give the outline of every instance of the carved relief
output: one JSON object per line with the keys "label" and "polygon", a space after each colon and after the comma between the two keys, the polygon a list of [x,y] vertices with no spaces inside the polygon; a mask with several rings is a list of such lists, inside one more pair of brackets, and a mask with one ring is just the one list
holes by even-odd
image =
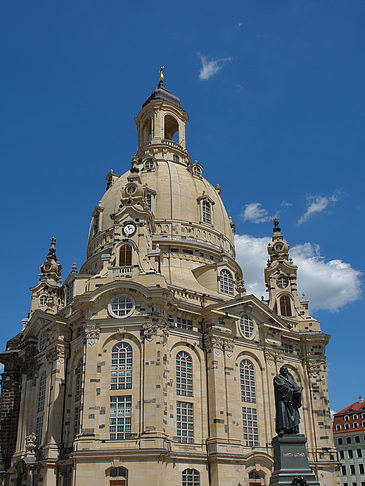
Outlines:
{"label": "carved relief", "polygon": [[64,362],[65,356],[65,349],[63,345],[57,345],[47,351],[46,356],[47,361],[50,363],[57,362],[61,364],[65,363]]}
{"label": "carved relief", "polygon": [[99,339],[100,333],[100,329],[95,326],[97,325],[91,324],[90,325],[84,326],[84,337],[88,346],[92,347],[96,345]]}
{"label": "carved relief", "polygon": [[31,454],[34,454],[36,449],[36,436],[34,432],[32,432],[27,436],[25,437],[25,441],[26,451]]}

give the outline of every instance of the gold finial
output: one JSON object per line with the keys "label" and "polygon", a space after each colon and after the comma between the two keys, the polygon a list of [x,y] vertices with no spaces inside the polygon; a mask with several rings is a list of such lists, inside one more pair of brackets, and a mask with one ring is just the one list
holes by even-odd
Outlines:
{"label": "gold finial", "polygon": [[164,81],[164,77],[163,72],[164,66],[161,66],[160,70],[159,71],[160,75],[159,73],[159,79],[162,83]]}

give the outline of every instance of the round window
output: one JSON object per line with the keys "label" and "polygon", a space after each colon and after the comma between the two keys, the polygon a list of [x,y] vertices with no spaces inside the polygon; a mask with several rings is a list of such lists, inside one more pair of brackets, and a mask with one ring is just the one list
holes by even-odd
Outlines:
{"label": "round window", "polygon": [[254,322],[252,318],[246,314],[245,314],[241,317],[240,322],[240,327],[242,335],[247,338],[251,338],[253,336],[254,330]]}
{"label": "round window", "polygon": [[125,317],[131,314],[134,310],[135,304],[131,297],[127,296],[128,295],[124,295],[116,298],[111,301],[109,305],[109,312],[115,317]]}
{"label": "round window", "polygon": [[128,194],[134,194],[136,190],[136,186],[128,186],[126,190]]}
{"label": "round window", "polygon": [[288,277],[284,276],[282,276],[278,278],[277,283],[280,288],[286,288],[288,286],[289,282],[289,281]]}

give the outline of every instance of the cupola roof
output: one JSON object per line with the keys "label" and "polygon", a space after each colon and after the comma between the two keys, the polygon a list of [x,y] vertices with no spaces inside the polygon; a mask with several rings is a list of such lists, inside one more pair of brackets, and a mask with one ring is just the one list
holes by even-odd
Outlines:
{"label": "cupola roof", "polygon": [[162,72],[165,66],[161,66],[158,87],[151,94],[147,100],[143,103],[142,107],[146,106],[149,102],[156,99],[160,99],[180,107],[180,99],[176,96],[166,89],[164,81],[164,76]]}

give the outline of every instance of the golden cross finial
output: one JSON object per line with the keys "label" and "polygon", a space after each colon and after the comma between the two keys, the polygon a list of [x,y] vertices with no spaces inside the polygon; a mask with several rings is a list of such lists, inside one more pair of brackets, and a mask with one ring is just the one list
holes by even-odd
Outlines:
{"label": "golden cross finial", "polygon": [[159,71],[160,75],[159,73],[159,79],[160,81],[164,81],[164,77],[163,72],[164,66],[161,66],[160,70]]}

